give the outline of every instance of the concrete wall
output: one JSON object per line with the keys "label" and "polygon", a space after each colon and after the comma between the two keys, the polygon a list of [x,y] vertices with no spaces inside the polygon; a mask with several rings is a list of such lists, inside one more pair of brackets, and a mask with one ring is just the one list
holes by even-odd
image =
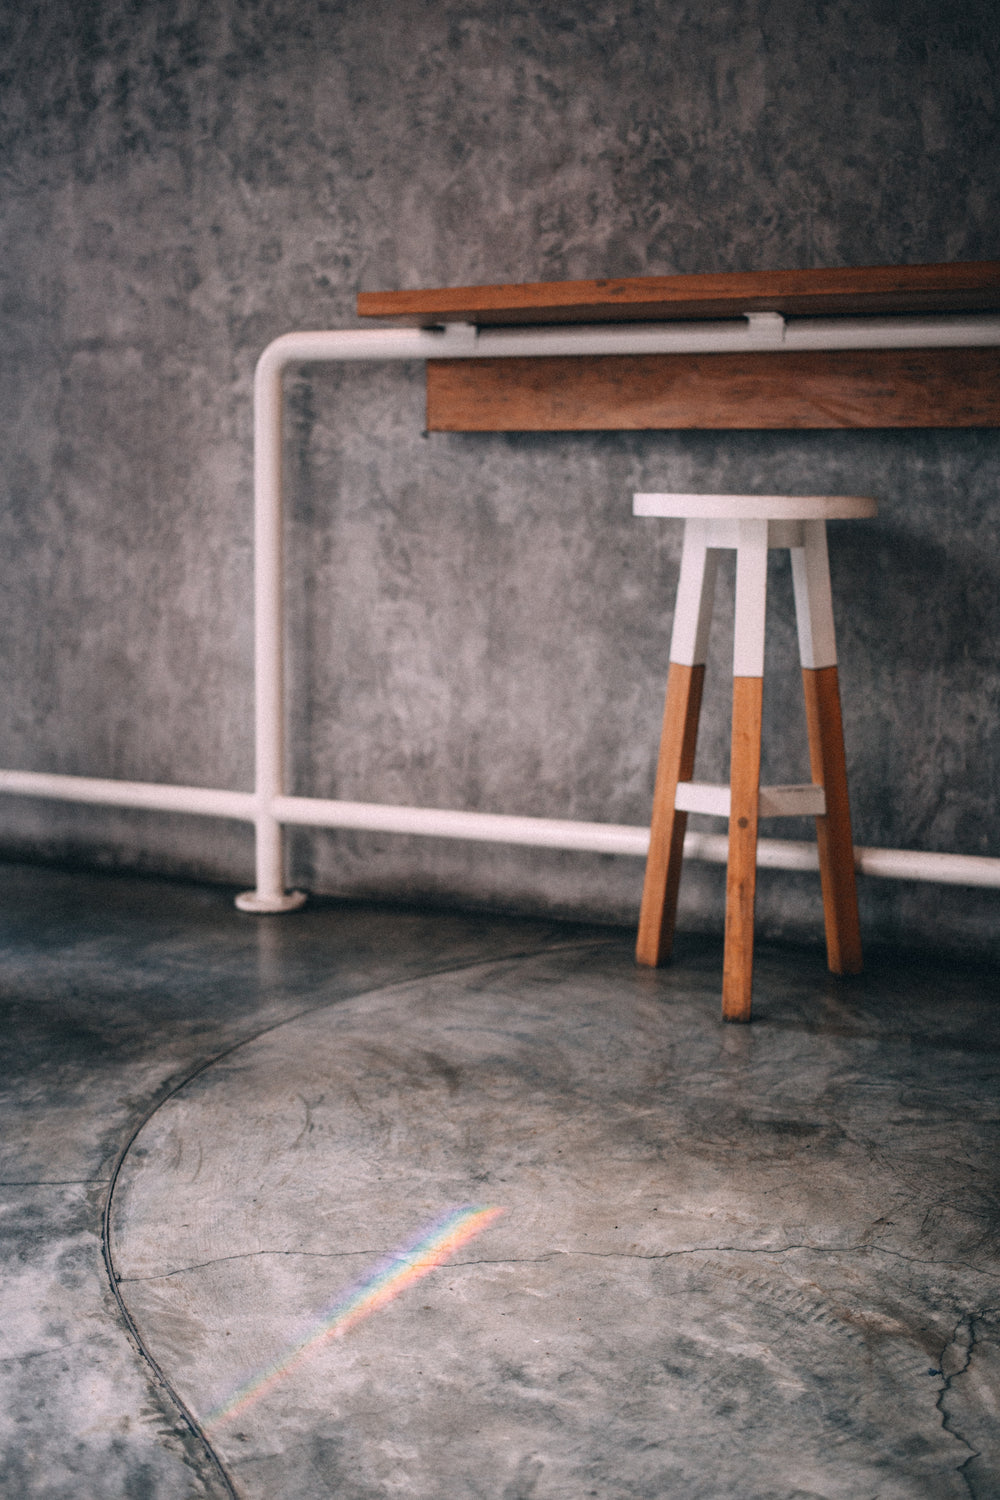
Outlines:
{"label": "concrete wall", "polygon": [[[271,337],[293,328],[352,325],[356,290],[468,282],[998,257],[998,33],[992,1],[794,0],[466,3],[191,0],[5,0],[0,14],[2,223],[2,765],[248,789],[252,783],[250,399],[254,358]],[[643,823],[648,816],[678,554],[676,528],[629,516],[633,488],[752,489],[876,494],[879,521],[831,528],[857,842],[1000,855],[1000,565],[996,553],[1000,440],[996,432],[423,436],[420,368],[297,371],[289,383],[292,789],[306,793]],[[292,836],[295,875],[310,887],[629,919],[637,907],[642,868],[633,861],[327,833]],[[231,825],[0,799],[0,851],[246,881],[252,870],[249,832]],[[865,882],[868,936],[997,953],[997,895]],[[801,775],[806,762],[790,620],[774,617],[766,759],[775,780]],[[763,878],[761,927],[814,938],[820,919],[814,882],[775,874]],[[722,872],[692,866],[683,898],[687,926],[718,926]],[[710,694],[703,771],[725,771],[727,691]],[[723,612],[716,640],[720,682],[726,671]]]}

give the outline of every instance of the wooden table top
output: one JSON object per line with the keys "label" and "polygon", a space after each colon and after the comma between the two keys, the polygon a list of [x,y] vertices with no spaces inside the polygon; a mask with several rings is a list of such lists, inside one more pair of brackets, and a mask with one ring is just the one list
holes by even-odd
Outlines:
{"label": "wooden table top", "polygon": [[359,293],[357,307],[359,316],[391,319],[399,325],[430,326],[456,321],[488,326],[732,318],[751,312],[775,311],[790,316],[866,316],[1000,311],[1000,261],[680,275]]}

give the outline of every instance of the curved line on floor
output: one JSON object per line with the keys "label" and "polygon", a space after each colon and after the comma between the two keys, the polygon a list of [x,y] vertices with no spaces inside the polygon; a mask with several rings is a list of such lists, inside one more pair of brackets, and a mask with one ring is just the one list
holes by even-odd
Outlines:
{"label": "curved line on floor", "polygon": [[269,1034],[319,1011],[379,993],[390,993],[420,980],[458,974],[492,963],[512,963],[547,954],[612,946],[618,939],[610,935],[607,939],[578,940],[510,953],[492,958],[481,958],[412,975],[388,985],[382,985],[308,1006],[241,1039],[205,1060],[159,1097],[136,1125],[115,1162],[108,1186],[102,1216],[101,1237],[103,1258],[111,1290],[129,1336],[162,1390],[176,1408],[189,1432],[200,1442],[212,1469],[231,1500],[242,1500],[204,1428],[184,1401],[144,1341],[122,1295],[111,1249],[111,1211],[115,1188],[126,1159],[140,1133],[159,1110],[196,1078],[235,1052]]}

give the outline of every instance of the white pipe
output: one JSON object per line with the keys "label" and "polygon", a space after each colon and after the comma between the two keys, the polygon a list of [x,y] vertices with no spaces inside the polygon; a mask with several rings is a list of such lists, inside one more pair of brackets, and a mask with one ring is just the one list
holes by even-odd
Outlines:
{"label": "white pipe", "polygon": [[989,315],[945,316],[938,318],[829,319],[809,318],[785,320],[778,314],[755,314],[744,319],[704,322],[551,327],[542,329],[482,329],[467,353],[457,349],[450,357],[525,357],[617,354],[778,352],[939,347],[1000,346],[1000,317]]}
{"label": "white pipe", "polygon": [[104,805],[201,815],[249,821],[254,821],[257,803],[254,794],[222,790],[0,769],[0,793]]}
{"label": "white pipe", "polygon": [[[269,809],[278,825],[352,829],[396,834],[430,836],[646,858],[650,831],[644,827],[296,797],[278,796]],[[0,770],[0,793],[256,822],[259,802],[253,793],[7,770]],[[855,864],[860,872],[873,877],[923,881],[1000,889],[1000,858],[877,848],[855,848]],[[817,848],[813,842],[763,839],[758,842],[758,867],[793,871],[818,870]],[[684,848],[685,857],[725,865],[729,854],[726,834],[687,833]]]}
{"label": "white pipe", "polygon": [[275,812],[284,824],[363,830],[397,834],[431,836],[475,841],[645,857],[650,835],[646,828],[532,817],[353,802],[287,796],[276,799]]}
{"label": "white pipe", "polygon": [[936,317],[784,319],[779,315],[754,315],[746,318],[649,324],[565,325],[536,328],[479,328],[470,324],[449,324],[440,329],[387,328],[296,332],[280,336],[265,349],[258,364],[258,381],[280,379],[281,372],[292,363],[458,358],[526,357],[671,353],[771,352],[813,350],[943,347],[990,347],[1000,345],[1000,315],[941,315]]}
{"label": "white pipe", "polygon": [[1000,888],[1000,858],[877,848],[855,848],[855,861],[857,868],[866,875],[890,879],[898,879],[989,888]]}
{"label": "white pipe", "polygon": [[[281,823],[289,825],[349,829],[405,835],[428,836],[646,858],[650,831],[644,827],[299,797],[277,797],[272,810]],[[876,877],[1000,888],[1000,858],[855,847],[855,863],[859,872]],[[764,839],[758,841],[758,864],[761,868],[818,871],[817,845],[810,841]],[[724,865],[728,859],[728,835],[687,833],[684,848],[685,857]]]}
{"label": "white pipe", "polygon": [[256,368],[254,392],[254,552],[255,734],[256,795],[255,824],[256,899],[268,905],[282,904],[285,888],[282,833],[272,810],[273,799],[284,790],[283,480],[282,475],[283,390],[280,369],[272,370],[268,350]]}

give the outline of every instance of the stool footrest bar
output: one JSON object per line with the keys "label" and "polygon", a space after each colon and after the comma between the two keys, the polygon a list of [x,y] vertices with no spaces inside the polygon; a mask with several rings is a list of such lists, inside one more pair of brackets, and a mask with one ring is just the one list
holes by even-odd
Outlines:
{"label": "stool footrest bar", "polygon": [[[824,787],[811,783],[763,787],[759,788],[758,813],[759,817],[822,816],[827,811]],[[731,794],[729,785],[688,781],[678,782],[675,797],[675,808],[680,811],[723,817],[730,817]]]}

